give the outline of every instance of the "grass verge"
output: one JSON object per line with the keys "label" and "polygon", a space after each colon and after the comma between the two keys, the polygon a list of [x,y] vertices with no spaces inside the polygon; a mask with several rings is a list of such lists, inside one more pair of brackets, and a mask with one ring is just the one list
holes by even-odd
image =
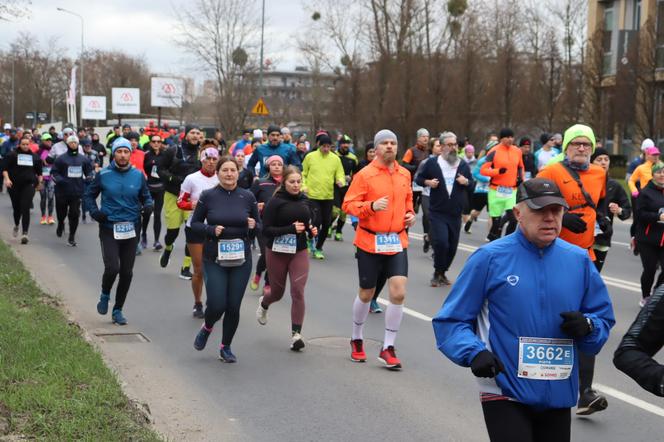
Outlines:
{"label": "grass verge", "polygon": [[150,429],[123,393],[115,376],[104,363],[100,355],[81,335],[77,326],[68,322],[61,311],[56,307],[57,301],[40,290],[29,273],[4,242],[0,241],[0,440],[3,435],[20,436],[43,440],[85,440],[106,441],[114,440],[159,441],[158,435]]}

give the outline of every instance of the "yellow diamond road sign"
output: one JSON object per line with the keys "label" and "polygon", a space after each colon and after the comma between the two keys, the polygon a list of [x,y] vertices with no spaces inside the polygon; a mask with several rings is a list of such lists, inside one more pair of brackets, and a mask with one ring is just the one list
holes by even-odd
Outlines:
{"label": "yellow diamond road sign", "polygon": [[253,108],[252,107],[251,113],[255,115],[265,116],[269,115],[269,111],[263,99],[259,97],[259,99]]}

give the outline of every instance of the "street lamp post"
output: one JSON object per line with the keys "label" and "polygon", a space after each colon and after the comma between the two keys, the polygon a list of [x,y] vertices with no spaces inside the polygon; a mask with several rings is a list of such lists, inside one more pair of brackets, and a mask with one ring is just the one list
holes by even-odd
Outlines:
{"label": "street lamp post", "polygon": [[[84,63],[84,20],[81,14],[59,7],[55,8],[61,12],[67,13],[75,16],[79,18],[81,22],[81,45],[80,60],[79,64],[80,68],[80,80],[79,91],[80,97],[79,102],[82,102],[84,77],[84,71],[83,67]],[[82,127],[82,109],[80,109],[78,114],[79,116],[79,127]]]}

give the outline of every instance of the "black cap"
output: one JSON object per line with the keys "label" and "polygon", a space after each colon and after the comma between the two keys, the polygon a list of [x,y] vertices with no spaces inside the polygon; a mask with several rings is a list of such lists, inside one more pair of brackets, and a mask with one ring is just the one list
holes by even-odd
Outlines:
{"label": "black cap", "polygon": [[553,181],[542,178],[534,178],[522,183],[519,187],[517,193],[517,203],[524,201],[532,210],[538,210],[550,205],[559,205],[569,209],[568,204],[562,195],[558,187]]}
{"label": "black cap", "polygon": [[514,133],[512,129],[508,128],[502,128],[499,134],[499,139],[505,138],[508,137],[514,137]]}

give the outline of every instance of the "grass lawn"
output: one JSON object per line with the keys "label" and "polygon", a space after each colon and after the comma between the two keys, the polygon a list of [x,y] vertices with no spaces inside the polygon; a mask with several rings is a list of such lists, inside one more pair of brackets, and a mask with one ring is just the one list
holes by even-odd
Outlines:
{"label": "grass lawn", "polygon": [[159,441],[159,437],[144,422],[123,393],[115,376],[104,364],[100,355],[80,334],[77,326],[68,323],[61,311],[53,305],[58,303],[39,289],[29,274],[4,242],[0,242],[0,438],[6,434],[42,440],[139,441]]}

